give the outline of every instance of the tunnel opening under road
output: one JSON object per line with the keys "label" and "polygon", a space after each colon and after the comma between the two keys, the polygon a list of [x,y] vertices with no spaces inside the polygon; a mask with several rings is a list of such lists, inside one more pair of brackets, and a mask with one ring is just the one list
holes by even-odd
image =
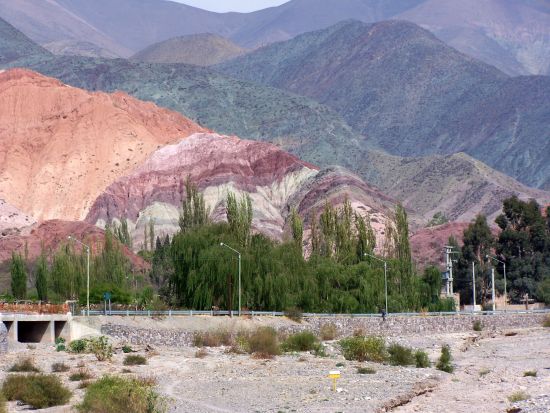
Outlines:
{"label": "tunnel opening under road", "polygon": [[49,342],[51,341],[50,334],[50,321],[18,321],[18,341],[22,343],[32,343]]}

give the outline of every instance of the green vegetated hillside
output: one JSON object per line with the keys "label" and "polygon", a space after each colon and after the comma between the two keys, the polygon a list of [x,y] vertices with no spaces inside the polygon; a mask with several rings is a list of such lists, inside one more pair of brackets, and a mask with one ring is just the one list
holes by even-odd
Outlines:
{"label": "green vegetated hillside", "polygon": [[50,53],[29,39],[27,37],[4,20],[0,19],[0,63],[7,63],[18,59],[24,56],[34,55],[42,57],[48,57]]}
{"label": "green vegetated hillside", "polygon": [[183,36],[173,38],[151,45],[132,56],[132,60],[151,63],[181,63],[192,64],[200,66],[207,66],[224,62],[232,58],[245,54],[246,50],[229,40],[218,35],[206,33]]}
{"label": "green vegetated hillside", "polygon": [[538,76],[510,78],[493,67],[467,57],[444,44],[427,31],[411,23],[396,21],[367,24],[356,21],[346,21],[324,30],[305,34],[288,41],[270,45],[218,66],[220,71],[239,78],[280,88],[316,99],[338,111],[351,126],[368,137],[368,141],[393,154],[407,156],[446,154],[463,151],[530,185],[545,188],[550,186],[550,99],[550,77]]}

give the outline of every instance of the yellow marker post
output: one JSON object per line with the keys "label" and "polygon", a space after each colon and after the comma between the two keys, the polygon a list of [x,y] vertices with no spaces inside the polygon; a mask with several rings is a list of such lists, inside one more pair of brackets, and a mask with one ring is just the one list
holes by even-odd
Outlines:
{"label": "yellow marker post", "polygon": [[336,370],[332,370],[334,371],[329,371],[329,378],[331,378],[333,382],[333,391],[336,391],[336,382],[339,377],[340,379],[340,371]]}

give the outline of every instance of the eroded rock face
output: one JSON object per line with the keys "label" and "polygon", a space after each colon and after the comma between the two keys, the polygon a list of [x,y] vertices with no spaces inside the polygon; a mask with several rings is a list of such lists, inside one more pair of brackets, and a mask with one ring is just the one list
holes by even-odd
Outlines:
{"label": "eroded rock face", "polygon": [[[4,237],[0,237],[0,263],[9,260],[14,252],[23,255],[27,252],[27,259],[31,262],[35,260],[39,257],[43,250],[47,253],[53,253],[57,251],[60,245],[68,243],[68,236],[71,236],[80,241],[84,242],[91,247],[92,253],[102,251],[105,240],[105,235],[103,230],[97,227],[84,222],[65,221],[57,220],[51,220],[37,224],[30,230],[28,234],[10,235]],[[129,259],[134,269],[138,271],[147,269],[150,265],[137,255],[121,244],[122,251]],[[75,245],[76,250],[80,249],[80,245]]]}
{"label": "eroded rock face", "polygon": [[0,199],[0,238],[14,234],[19,234],[23,230],[34,224],[36,222],[33,218],[22,212],[2,199]]}
{"label": "eroded rock face", "polygon": [[269,144],[210,133],[199,133],[177,143],[166,146],[156,151],[139,167],[130,174],[114,182],[94,203],[86,219],[90,223],[100,226],[127,218],[136,249],[143,243],[144,227],[150,219],[154,220],[156,235],[172,234],[177,231],[179,213],[185,192],[185,182],[188,175],[199,187],[211,212],[214,221],[225,220],[225,200],[229,191],[239,194],[249,193],[254,207],[253,228],[280,241],[284,236],[287,217],[293,206],[305,217],[313,211],[321,209],[326,198],[335,204],[342,203],[347,195],[357,210],[371,213],[372,217],[385,223],[392,201],[341,167],[320,172],[317,168]]}
{"label": "eroded rock face", "polygon": [[54,219],[79,220],[85,217],[91,204],[108,185],[138,165],[152,152],[161,146],[181,139],[193,133],[205,130],[179,114],[130,97],[123,93],[92,93],[65,85],[58,81],[24,69],[14,69],[0,73],[0,196],[20,210],[39,220]]}

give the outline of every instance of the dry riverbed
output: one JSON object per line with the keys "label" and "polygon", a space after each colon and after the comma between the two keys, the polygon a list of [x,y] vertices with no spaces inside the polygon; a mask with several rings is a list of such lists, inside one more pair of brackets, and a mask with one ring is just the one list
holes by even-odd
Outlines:
{"label": "dry riverbed", "polygon": [[[170,349],[157,347],[152,351],[140,350],[148,359],[148,365],[129,367],[132,373],[123,373],[123,353],[119,351],[110,362],[97,362],[93,355],[74,355],[55,351],[52,346],[38,345],[33,350],[19,344],[0,360],[0,381],[6,376],[7,369],[19,358],[29,355],[44,372],[50,372],[52,363],[63,362],[70,367],[70,372],[58,373],[74,393],[71,405],[77,404],[83,398],[84,390],[78,388],[78,382],[70,382],[67,378],[83,364],[96,379],[104,374],[130,374],[156,378],[159,392],[167,398],[171,412],[371,412],[392,411],[404,413],[415,412],[505,412],[514,406],[522,407],[524,412],[549,412],[550,378],[550,329],[535,328],[515,331],[516,335],[504,336],[505,332],[444,334],[431,337],[413,336],[397,339],[400,343],[427,350],[432,361],[436,361],[442,344],[450,344],[456,367],[455,374],[443,373],[433,368],[421,369],[345,361],[340,354],[335,342],[327,343],[327,357],[322,358],[303,353],[279,356],[272,360],[258,360],[246,355],[226,354],[223,348],[209,349],[205,358],[195,358],[196,348]],[[521,390],[530,396],[528,400],[514,404],[506,399],[512,394]],[[328,372],[335,369],[341,370],[336,393],[332,391]],[[27,407],[10,402],[9,412],[26,411]],[[375,374],[358,374],[357,366],[374,368]],[[44,409],[43,412],[70,412],[71,407]],[[524,372],[530,370],[537,371],[536,377],[523,377]]]}

